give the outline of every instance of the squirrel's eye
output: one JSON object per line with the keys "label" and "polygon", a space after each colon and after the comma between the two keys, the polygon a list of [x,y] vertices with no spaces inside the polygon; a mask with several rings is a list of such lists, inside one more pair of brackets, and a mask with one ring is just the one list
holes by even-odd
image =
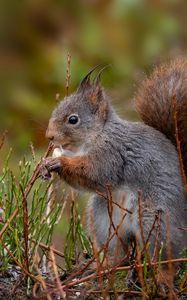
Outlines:
{"label": "squirrel's eye", "polygon": [[73,125],[74,125],[78,123],[79,119],[77,115],[71,115],[70,117],[69,115],[68,122]]}

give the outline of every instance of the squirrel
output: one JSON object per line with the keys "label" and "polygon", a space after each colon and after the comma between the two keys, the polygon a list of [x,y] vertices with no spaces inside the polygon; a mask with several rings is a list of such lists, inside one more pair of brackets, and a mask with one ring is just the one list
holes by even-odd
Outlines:
{"label": "squirrel", "polygon": [[[112,230],[113,235],[108,244],[109,256],[123,258],[125,250],[134,242],[138,241],[140,248],[144,248],[144,242],[148,240],[148,252],[154,256],[156,239],[162,250],[162,257],[167,259],[167,248],[170,243],[171,256],[175,258],[179,257],[182,251],[187,245],[187,218],[185,210],[187,206],[187,197],[183,180],[181,165],[177,149],[179,142],[183,160],[183,170],[187,176],[187,60],[182,58],[157,66],[152,74],[144,80],[135,96],[135,103],[138,113],[144,122],[136,122],[126,121],[120,118],[111,104],[110,99],[101,84],[100,72],[95,80],[90,80],[93,70],[88,73],[81,82],[77,90],[58,104],[52,113],[46,133],[47,137],[60,152],[60,156],[48,158],[42,162],[41,177],[48,178],[52,172],[58,173],[61,178],[76,189],[85,189],[91,192],[91,196],[88,206],[88,222],[90,230],[94,232],[97,246],[100,250],[107,242],[110,224],[112,218]],[[109,189],[112,196],[112,217],[108,212],[108,201],[102,196],[108,194]],[[159,226],[154,226],[155,216],[159,217]],[[178,131],[178,144],[176,140],[176,127]],[[126,214],[122,221],[123,208]],[[169,229],[169,241],[167,241],[167,233]],[[114,231],[118,227],[118,234]],[[175,120],[174,115],[176,115],[177,126]]]}

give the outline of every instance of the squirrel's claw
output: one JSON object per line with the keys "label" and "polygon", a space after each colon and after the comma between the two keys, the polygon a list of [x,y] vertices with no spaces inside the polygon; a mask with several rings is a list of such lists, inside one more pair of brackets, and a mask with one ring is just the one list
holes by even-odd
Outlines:
{"label": "squirrel's claw", "polygon": [[41,167],[40,172],[40,174],[39,174],[42,179],[45,180],[45,181],[50,179],[51,178],[51,174],[47,169],[46,167]]}
{"label": "squirrel's claw", "polygon": [[54,171],[58,172],[59,170],[62,166],[61,160],[58,158],[52,158],[46,162],[46,166],[49,172]]}
{"label": "squirrel's claw", "polygon": [[48,158],[44,160],[41,165],[40,170],[40,176],[45,180],[49,180],[51,177],[51,172],[56,171],[54,172],[58,172],[61,167],[62,167],[60,159],[56,158]]}

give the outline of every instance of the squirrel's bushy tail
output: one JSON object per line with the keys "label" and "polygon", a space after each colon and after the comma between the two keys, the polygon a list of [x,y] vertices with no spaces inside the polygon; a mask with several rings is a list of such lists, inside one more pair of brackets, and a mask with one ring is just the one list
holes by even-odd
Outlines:
{"label": "squirrel's bushy tail", "polygon": [[158,67],[153,71],[152,75],[144,80],[136,96],[136,100],[135,102],[137,110],[142,120],[148,125],[153,127],[163,133],[170,139],[172,143],[176,145],[176,123],[174,120],[175,111],[176,113],[178,130],[185,173],[187,176],[187,60],[180,58]]}

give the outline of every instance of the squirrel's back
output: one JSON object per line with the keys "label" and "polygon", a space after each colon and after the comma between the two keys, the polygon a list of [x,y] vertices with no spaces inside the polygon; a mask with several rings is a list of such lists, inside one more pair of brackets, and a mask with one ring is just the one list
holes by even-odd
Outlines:
{"label": "squirrel's back", "polygon": [[151,76],[146,78],[143,82],[136,96],[136,107],[139,114],[144,123],[160,131],[168,137],[175,146],[176,144],[176,130],[178,130],[178,135],[180,143],[183,160],[183,165],[187,176],[187,60],[180,58],[165,64],[163,64],[155,69]]}

